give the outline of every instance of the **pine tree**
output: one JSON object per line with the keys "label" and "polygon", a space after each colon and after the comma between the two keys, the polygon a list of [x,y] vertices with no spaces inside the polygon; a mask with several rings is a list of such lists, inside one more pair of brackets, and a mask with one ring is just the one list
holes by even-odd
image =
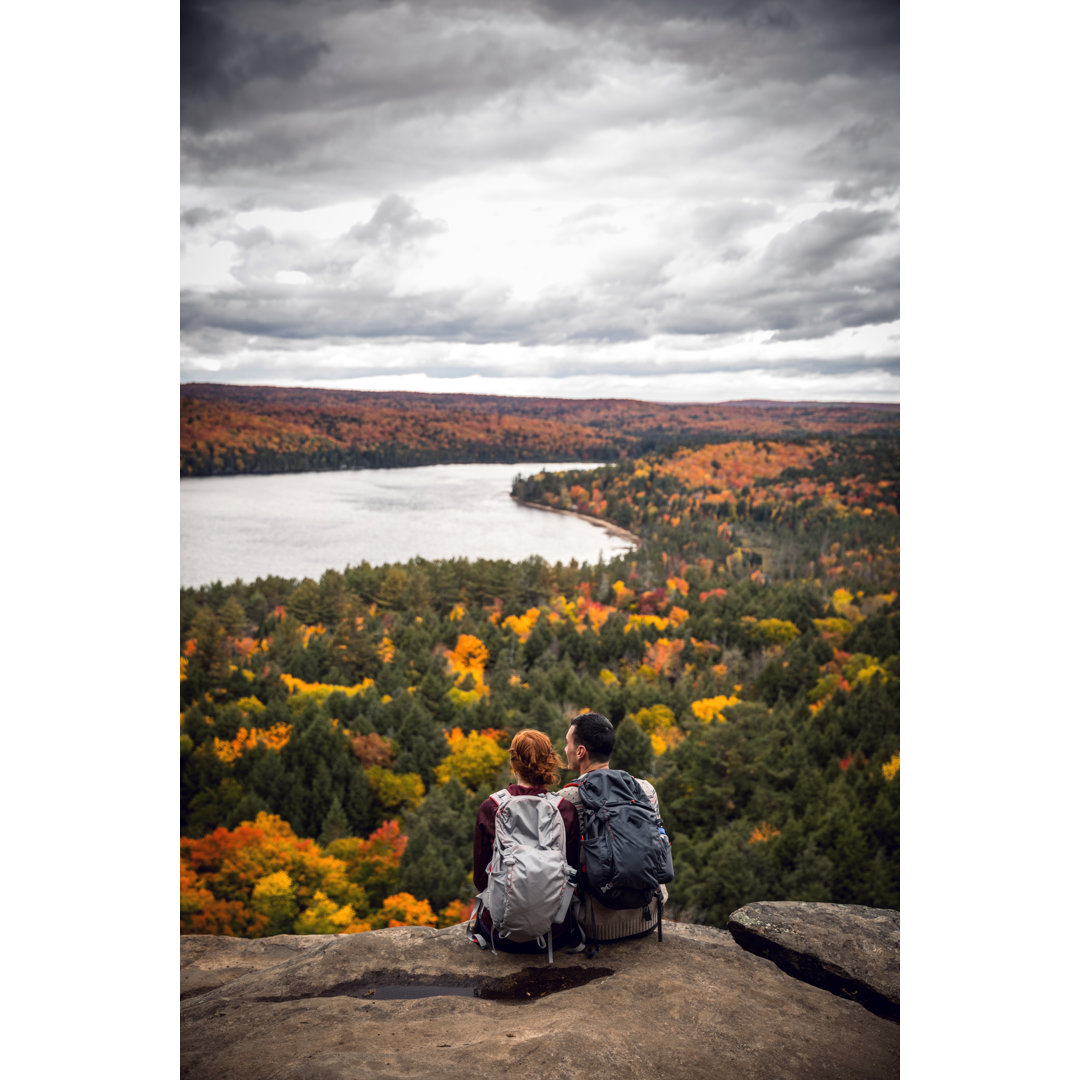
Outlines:
{"label": "pine tree", "polygon": [[637,723],[629,719],[624,719],[615,730],[615,743],[610,762],[610,768],[623,770],[636,777],[649,777],[652,773],[654,761],[654,754],[650,737],[645,732]]}
{"label": "pine tree", "polygon": [[287,605],[289,613],[301,623],[309,626],[317,624],[320,620],[322,602],[319,587],[311,578],[305,578],[294,591],[290,597]]}
{"label": "pine tree", "polygon": [[318,839],[319,845],[324,847],[339,838],[350,835],[350,824],[338,796],[335,794],[332,799],[330,807],[322,823],[322,827]]}
{"label": "pine tree", "polygon": [[447,783],[437,786],[417,809],[406,815],[404,825],[409,841],[402,858],[400,872],[400,887],[418,897],[426,897],[437,911],[453,901],[469,896],[473,835],[476,807],[489,793],[481,793],[474,799],[470,799],[463,785],[455,778],[451,778]]}
{"label": "pine tree", "polygon": [[231,636],[235,638],[240,636],[248,624],[247,615],[242,605],[235,596],[230,595],[222,607],[220,613],[220,618],[225,631]]}

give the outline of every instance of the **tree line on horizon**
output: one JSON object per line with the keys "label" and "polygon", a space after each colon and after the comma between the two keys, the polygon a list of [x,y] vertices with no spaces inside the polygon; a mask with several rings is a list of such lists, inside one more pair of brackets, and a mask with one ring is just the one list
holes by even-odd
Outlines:
{"label": "tree line on horizon", "polygon": [[248,387],[219,384],[187,384],[181,387],[180,473],[182,477],[409,466],[467,462],[582,461],[617,461],[678,445],[750,437],[790,438],[824,434],[897,433],[899,412],[896,406],[865,404],[774,403],[668,404],[610,399],[589,401],[454,394],[427,394]]}
{"label": "tree line on horizon", "polygon": [[348,932],[399,924],[450,925],[469,912],[473,820],[480,801],[509,779],[507,747],[516,730],[538,727],[560,748],[570,719],[585,708],[601,711],[616,725],[615,765],[655,782],[676,862],[669,912],[675,918],[722,926],[731,910],[753,900],[817,900],[899,908],[899,455],[896,437],[864,434],[846,437],[736,440],[629,457],[606,467],[519,476],[512,494],[525,501],[605,518],[639,537],[637,550],[596,565],[525,560],[424,560],[326,571],[318,581],[274,577],[181,590],[181,930],[233,934]]}

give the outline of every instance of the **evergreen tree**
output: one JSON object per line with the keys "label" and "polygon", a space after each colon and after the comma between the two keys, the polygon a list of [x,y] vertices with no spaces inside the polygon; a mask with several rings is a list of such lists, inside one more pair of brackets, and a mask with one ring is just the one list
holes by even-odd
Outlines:
{"label": "evergreen tree", "polygon": [[270,812],[270,808],[267,802],[255,793],[248,791],[228,814],[222,824],[227,828],[232,829],[244,822],[254,822],[259,812]]}
{"label": "evergreen tree", "polygon": [[220,616],[221,622],[227,634],[235,638],[240,637],[248,624],[248,618],[243,606],[236,597],[230,595],[221,608]]}
{"label": "evergreen tree", "polygon": [[399,752],[394,765],[394,771],[399,773],[412,772],[420,775],[427,791],[434,785],[434,768],[448,754],[449,749],[443,730],[413,697],[406,697],[404,707],[399,707],[397,698],[393,703],[395,712],[402,718],[395,723],[394,740],[399,745]]}
{"label": "evergreen tree", "polygon": [[335,794],[332,799],[330,807],[323,821],[318,840],[319,845],[324,847],[339,838],[350,835],[350,823],[344,811],[339,797]]}
{"label": "evergreen tree", "polygon": [[225,654],[224,630],[218,617],[209,607],[202,607],[193,619],[191,633],[196,643],[195,652],[189,657],[184,688],[190,701],[200,698],[207,692],[212,693],[224,684],[228,671],[228,660]]}
{"label": "evergreen tree", "polygon": [[610,768],[623,770],[638,778],[649,778],[652,774],[654,755],[650,737],[634,720],[624,719],[615,730],[615,742],[610,761]]}
{"label": "evergreen tree", "polygon": [[293,592],[289,599],[287,607],[289,612],[299,623],[310,626],[318,624],[320,620],[322,599],[318,585],[310,578],[305,578]]}
{"label": "evergreen tree", "polygon": [[404,829],[410,839],[402,857],[399,880],[402,889],[418,897],[428,898],[436,911],[454,900],[467,898],[471,893],[472,847],[476,811],[479,805],[490,793],[484,792],[471,799],[464,786],[452,776],[447,783],[435,787],[419,807],[405,816]]}

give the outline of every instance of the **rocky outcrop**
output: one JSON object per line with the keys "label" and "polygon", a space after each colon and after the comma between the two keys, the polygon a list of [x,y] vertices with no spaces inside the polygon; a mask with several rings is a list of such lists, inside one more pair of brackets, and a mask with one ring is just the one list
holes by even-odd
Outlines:
{"label": "rocky outcrop", "polygon": [[899,1076],[899,1025],[844,997],[791,976],[772,961],[740,947],[730,932],[689,924],[665,923],[663,943],[653,937],[603,946],[597,956],[559,953],[550,967],[545,957],[483,952],[466,939],[463,925],[441,930],[405,927],[341,936],[287,936],[252,941],[204,936],[181,937],[181,1076],[186,1080],[337,1080],[361,1076],[378,1080],[433,1076],[453,1080],[489,1075],[528,1075],[549,1080],[614,1080],[829,1078],[891,1078]]}
{"label": "rocky outcrop", "polygon": [[757,902],[742,907],[730,915],[726,926],[740,946],[768,959],[793,976],[854,1000],[880,1015],[898,1020],[900,1003],[899,912],[895,910],[823,903]]}

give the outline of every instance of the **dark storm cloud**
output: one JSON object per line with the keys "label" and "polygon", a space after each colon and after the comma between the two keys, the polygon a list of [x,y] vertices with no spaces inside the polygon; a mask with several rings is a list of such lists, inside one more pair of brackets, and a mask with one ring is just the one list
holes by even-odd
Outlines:
{"label": "dark storm cloud", "polygon": [[894,215],[886,211],[867,212],[851,209],[838,209],[822,213],[774,239],[764,252],[764,258],[771,268],[787,277],[798,277],[821,274],[847,259],[857,256],[868,241],[892,227]]}
{"label": "dark storm cloud", "polygon": [[[424,153],[415,143],[403,152],[396,127],[411,120],[452,115],[508,95],[518,95],[534,80],[558,81],[565,89],[581,79],[568,69],[578,61],[564,49],[556,49],[527,27],[509,33],[493,19],[457,21],[455,4],[402,5],[381,3],[351,5],[317,0],[296,4],[259,0],[234,0],[221,4],[193,0],[185,5],[181,44],[182,150],[190,175],[206,179],[235,170],[266,169],[270,188],[275,174],[324,176],[326,186],[347,185],[379,167],[369,154],[357,154],[358,144],[386,142],[375,156]],[[448,167],[445,148],[423,173]]]}
{"label": "dark storm cloud", "polygon": [[833,198],[857,202],[881,197],[896,191],[899,183],[899,157],[898,118],[894,116],[880,116],[870,120],[863,120],[844,127],[810,153],[807,159],[834,173],[846,174],[849,178],[836,183],[833,190]]}
{"label": "dark storm cloud", "polygon": [[[274,177],[304,171],[331,187],[380,174],[384,155],[417,159],[397,164],[417,177],[473,166],[480,159],[535,160],[596,124],[615,120],[581,104],[556,127],[520,123],[529,107],[572,91],[579,99],[605,79],[603,61],[614,56],[647,70],[657,59],[679,64],[692,82],[715,83],[727,96],[756,92],[738,105],[743,114],[787,124],[821,104],[803,94],[759,93],[761,82],[792,84],[844,73],[890,74],[898,54],[897,6],[853,3],[687,3],[631,2],[551,4],[456,3],[348,5],[322,0],[293,4],[262,0],[189,0],[183,5],[181,42],[183,151],[190,175],[204,178],[265,168],[264,184],[272,189]],[[497,139],[471,124],[466,151],[442,136],[458,132],[425,125],[436,117],[460,117],[462,110],[504,106],[515,119],[497,127]],[[679,100],[677,107],[713,114],[718,99],[707,95],[699,101]],[[664,91],[651,97],[658,120],[669,106]],[[645,121],[642,101],[632,102],[638,122]],[[357,145],[366,143],[377,153],[355,155]]]}
{"label": "dark storm cloud", "polygon": [[[296,29],[260,30],[255,20],[248,24],[245,15],[252,13],[252,6],[220,0],[181,0],[180,22],[181,74],[181,113],[184,124],[197,130],[207,130],[213,126],[217,111],[251,83],[260,79],[294,82],[309,73],[329,46],[324,41],[307,39]],[[269,8],[287,6],[270,3]]]}

